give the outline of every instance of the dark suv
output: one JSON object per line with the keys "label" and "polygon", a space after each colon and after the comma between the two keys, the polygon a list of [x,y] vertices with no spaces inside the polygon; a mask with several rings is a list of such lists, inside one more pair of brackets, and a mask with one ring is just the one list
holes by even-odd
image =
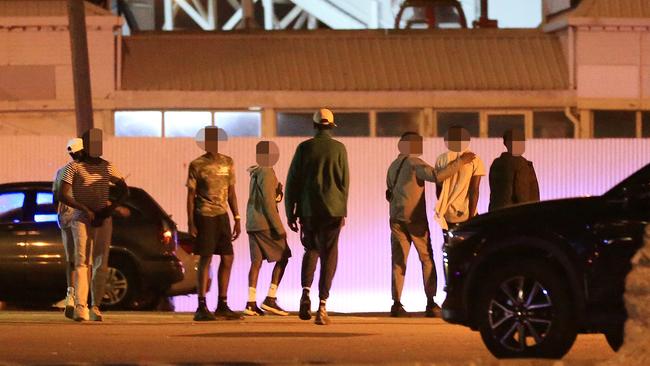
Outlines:
{"label": "dark suv", "polygon": [[479,331],[486,346],[496,357],[562,357],[571,347],[578,333],[604,333],[610,345],[616,350],[622,344],[623,326],[626,316],[623,298],[625,278],[631,268],[630,260],[642,244],[644,228],[650,221],[650,165],[647,165],[601,196],[558,200],[516,206],[478,216],[453,230],[444,248],[443,262],[447,284],[447,298],[443,306],[443,316],[446,321],[465,325]]}
{"label": "dark suv", "polygon": [[[56,222],[56,209],[51,190],[52,182],[27,182],[0,185],[0,300],[26,304],[35,304],[56,301],[64,296],[66,287],[65,272],[65,255],[59,229]],[[175,254],[177,235],[176,225],[154,199],[141,189],[130,187],[130,194],[123,204],[131,213],[128,218],[113,217],[113,231],[109,261],[109,278],[103,305],[108,308],[141,308],[149,306],[160,296],[164,295],[171,285],[183,279],[183,267]]]}

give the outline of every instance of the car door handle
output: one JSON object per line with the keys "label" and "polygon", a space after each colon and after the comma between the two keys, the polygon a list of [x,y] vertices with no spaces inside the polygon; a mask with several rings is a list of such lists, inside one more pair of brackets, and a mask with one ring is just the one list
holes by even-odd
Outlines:
{"label": "car door handle", "polygon": [[620,238],[610,239],[604,239],[602,244],[609,245],[616,243],[629,243],[634,241],[635,240],[631,237],[624,237]]}

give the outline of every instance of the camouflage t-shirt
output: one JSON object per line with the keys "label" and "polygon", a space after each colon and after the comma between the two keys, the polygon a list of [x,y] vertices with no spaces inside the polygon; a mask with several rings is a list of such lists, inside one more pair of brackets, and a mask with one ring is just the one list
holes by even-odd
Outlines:
{"label": "camouflage t-shirt", "polygon": [[206,153],[190,163],[186,187],[195,189],[196,194],[195,201],[195,212],[205,216],[211,217],[226,214],[228,210],[228,187],[235,184],[235,175],[233,161],[230,157],[222,154],[218,154],[213,158]]}

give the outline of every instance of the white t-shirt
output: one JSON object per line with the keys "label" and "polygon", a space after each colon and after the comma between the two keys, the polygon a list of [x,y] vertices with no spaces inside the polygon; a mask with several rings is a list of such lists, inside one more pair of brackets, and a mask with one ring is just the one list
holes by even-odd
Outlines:
{"label": "white t-shirt", "polygon": [[[436,219],[445,230],[448,223],[459,223],[469,220],[469,188],[472,177],[486,175],[484,164],[481,159],[477,155],[471,164],[466,164],[461,167],[459,172],[447,179],[443,183],[442,190],[436,206]],[[462,153],[450,151],[442,154],[437,158],[435,166],[436,173],[458,158]],[[446,224],[440,222],[443,217]]]}

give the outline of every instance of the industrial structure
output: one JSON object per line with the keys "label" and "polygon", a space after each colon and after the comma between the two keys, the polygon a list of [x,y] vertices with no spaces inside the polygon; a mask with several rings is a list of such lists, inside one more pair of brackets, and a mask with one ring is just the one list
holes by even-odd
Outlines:
{"label": "industrial structure", "polygon": [[[88,2],[86,11],[95,125],[116,136],[189,137],[207,123],[222,126],[233,136],[301,136],[311,134],[310,111],[324,105],[338,112],[342,136],[394,136],[409,128],[430,136],[441,136],[452,123],[466,126],[475,137],[499,137],[506,128],[522,127],[530,138],[650,137],[650,2],[642,0],[544,0],[545,21],[538,29],[502,29],[486,27],[450,29],[368,29],[394,27],[396,2],[387,0],[249,1],[265,9],[260,30],[246,25],[246,2],[164,0],[164,29],[175,29],[178,12],[193,14],[202,29],[247,27],[234,31],[141,31],[123,35],[124,18]],[[2,0],[0,4],[0,134],[75,135],[74,106],[66,1]],[[218,23],[219,6],[226,5],[234,12],[225,23]],[[138,19],[136,5],[127,9]],[[327,12],[346,10],[346,16]],[[317,10],[309,10],[316,2],[322,6]]]}

